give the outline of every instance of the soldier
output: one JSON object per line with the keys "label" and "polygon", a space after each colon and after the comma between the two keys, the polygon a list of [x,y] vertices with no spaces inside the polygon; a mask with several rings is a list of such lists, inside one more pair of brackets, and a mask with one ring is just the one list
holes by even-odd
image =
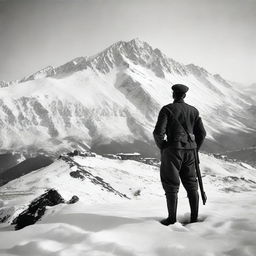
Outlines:
{"label": "soldier", "polygon": [[155,141],[161,152],[161,158],[160,175],[163,188],[165,192],[168,212],[168,217],[160,222],[164,225],[174,224],[176,221],[177,203],[178,199],[177,195],[179,190],[180,179],[185,189],[186,189],[191,211],[191,215],[190,222],[196,222],[198,217],[198,209],[199,201],[198,186],[195,168],[195,149],[199,150],[204,140],[206,133],[201,119],[199,116],[199,111],[194,107],[185,103],[184,99],[189,88],[182,84],[176,84],[172,86],[174,100],[172,104],[169,104],[163,107],[160,111],[156,125],[153,133]]}

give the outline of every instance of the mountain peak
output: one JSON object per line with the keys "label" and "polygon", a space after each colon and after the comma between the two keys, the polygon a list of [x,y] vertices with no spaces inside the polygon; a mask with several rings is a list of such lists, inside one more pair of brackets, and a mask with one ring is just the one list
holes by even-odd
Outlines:
{"label": "mountain peak", "polygon": [[113,44],[98,54],[90,57],[88,61],[88,66],[94,69],[95,68],[100,72],[104,73],[108,73],[114,66],[119,67],[126,66],[132,63],[136,65],[141,65],[145,67],[150,61],[150,64],[155,57],[154,49],[147,43],[137,38],[127,41],[119,41]]}
{"label": "mountain peak", "polygon": [[116,47],[119,46],[117,47],[128,45],[136,46],[138,48],[142,48],[146,46],[150,46],[152,48],[147,42],[142,40],[138,38],[134,38],[128,41],[125,41],[121,40],[113,44],[106,49],[106,50],[110,48]]}
{"label": "mountain peak", "polygon": [[126,43],[131,44],[139,48],[144,48],[146,46],[150,46],[147,42],[143,41],[138,38],[135,38],[131,40]]}

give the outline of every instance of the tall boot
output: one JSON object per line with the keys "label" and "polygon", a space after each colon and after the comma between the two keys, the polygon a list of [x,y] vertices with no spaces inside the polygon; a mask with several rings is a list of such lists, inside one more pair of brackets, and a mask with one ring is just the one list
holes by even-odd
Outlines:
{"label": "tall boot", "polygon": [[177,204],[178,199],[177,194],[178,193],[166,193],[166,197],[168,213],[168,218],[162,220],[161,223],[162,224],[167,226],[176,222]]}
{"label": "tall boot", "polygon": [[190,221],[191,223],[196,222],[197,222],[198,216],[199,200],[199,195],[197,190],[193,191],[190,191],[188,194],[189,201],[191,212],[191,217]]}

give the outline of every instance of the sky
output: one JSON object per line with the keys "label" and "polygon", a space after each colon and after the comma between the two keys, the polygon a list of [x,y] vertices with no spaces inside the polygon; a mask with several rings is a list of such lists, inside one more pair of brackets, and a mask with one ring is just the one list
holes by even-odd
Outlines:
{"label": "sky", "polygon": [[93,55],[103,50],[119,40],[128,41],[134,38],[138,38],[149,43],[153,48],[158,48],[168,56],[184,64],[193,63],[204,68],[211,73],[218,73],[226,79],[245,84],[256,83],[256,35],[255,31],[256,19],[256,0],[108,0],[0,0],[0,80],[8,81],[20,79],[50,65],[56,67],[76,57]]}

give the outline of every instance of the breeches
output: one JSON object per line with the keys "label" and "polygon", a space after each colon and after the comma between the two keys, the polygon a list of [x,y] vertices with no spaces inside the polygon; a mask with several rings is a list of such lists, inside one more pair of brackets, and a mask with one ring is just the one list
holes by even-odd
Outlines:
{"label": "breeches", "polygon": [[166,148],[162,151],[161,158],[160,175],[163,188],[166,194],[171,193],[176,193],[179,191],[180,179],[188,194],[194,191],[198,191],[198,185],[196,176],[195,165],[195,159],[194,150],[192,149],[184,150],[186,149],[180,149]]}

